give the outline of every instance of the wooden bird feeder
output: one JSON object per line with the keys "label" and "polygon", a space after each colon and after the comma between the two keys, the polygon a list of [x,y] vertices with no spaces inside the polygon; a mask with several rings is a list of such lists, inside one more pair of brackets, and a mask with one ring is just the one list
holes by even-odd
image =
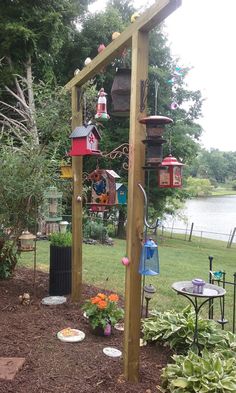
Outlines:
{"label": "wooden bird feeder", "polygon": [[149,168],[156,167],[161,164],[163,156],[163,144],[167,141],[163,137],[164,128],[166,124],[169,124],[173,122],[173,120],[167,117],[163,116],[150,116],[142,118],[139,122],[146,125],[146,139],[142,141],[146,146],[146,167]]}

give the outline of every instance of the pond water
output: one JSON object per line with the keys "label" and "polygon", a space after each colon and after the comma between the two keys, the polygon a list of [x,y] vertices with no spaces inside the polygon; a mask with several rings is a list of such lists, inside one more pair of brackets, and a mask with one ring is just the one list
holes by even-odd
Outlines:
{"label": "pond water", "polygon": [[186,221],[178,219],[167,218],[164,223],[164,226],[178,228],[172,231],[178,232],[182,232],[187,229],[190,229],[192,223],[194,223],[194,231],[199,231],[194,235],[217,239],[228,240],[230,232],[236,227],[236,195],[229,195],[231,196],[197,198],[186,201],[185,206],[182,212],[186,217]]}

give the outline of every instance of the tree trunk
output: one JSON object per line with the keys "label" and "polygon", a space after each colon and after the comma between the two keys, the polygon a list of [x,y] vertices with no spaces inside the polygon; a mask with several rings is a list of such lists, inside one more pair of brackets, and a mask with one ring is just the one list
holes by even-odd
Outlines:
{"label": "tree trunk", "polygon": [[125,227],[126,213],[125,209],[121,207],[119,210],[118,224],[117,233],[117,237],[123,239],[126,237]]}
{"label": "tree trunk", "polygon": [[28,100],[30,119],[29,125],[30,127],[30,131],[32,135],[35,146],[39,144],[38,130],[37,129],[35,115],[36,113],[34,96],[33,87],[32,66],[31,62],[31,58],[30,55],[26,64],[27,85],[28,95]]}

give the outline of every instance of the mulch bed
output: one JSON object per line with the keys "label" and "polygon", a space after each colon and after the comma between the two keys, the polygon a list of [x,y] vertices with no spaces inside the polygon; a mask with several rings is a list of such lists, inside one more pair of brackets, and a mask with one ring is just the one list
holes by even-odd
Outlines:
{"label": "mulch bed", "polygon": [[[48,295],[48,274],[37,270],[37,290],[36,297],[29,306],[20,305],[18,296],[26,292],[33,294],[32,284],[33,280],[33,272],[25,268],[18,268],[13,279],[0,282],[0,357],[21,357],[26,358],[23,368],[19,371],[13,381],[0,380],[0,392],[11,393],[95,393],[107,392],[118,393],[140,392],[149,393],[159,392],[157,386],[160,382],[161,369],[166,365],[170,358],[170,351],[156,346],[140,347],[140,381],[137,385],[126,381],[123,375],[123,358],[115,359],[107,357],[102,351],[104,347],[113,346],[123,351],[123,333],[114,329],[111,337],[101,337],[92,335],[88,322],[83,316],[80,305],[71,303],[69,298],[68,303],[57,306],[45,306],[41,305],[41,299]],[[86,336],[82,342],[76,343],[64,343],[58,340],[56,336],[57,332],[66,327],[76,328],[85,332]],[[84,284],[81,302],[97,293],[98,289]]]}

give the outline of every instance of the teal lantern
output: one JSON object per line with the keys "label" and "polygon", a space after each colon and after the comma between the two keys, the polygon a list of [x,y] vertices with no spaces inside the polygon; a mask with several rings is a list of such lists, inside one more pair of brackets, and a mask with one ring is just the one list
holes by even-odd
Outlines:
{"label": "teal lantern", "polygon": [[142,248],[142,251],[140,260],[139,273],[143,275],[156,275],[160,273],[159,262],[158,246],[157,245],[152,239],[147,239],[149,240],[146,240]]}

